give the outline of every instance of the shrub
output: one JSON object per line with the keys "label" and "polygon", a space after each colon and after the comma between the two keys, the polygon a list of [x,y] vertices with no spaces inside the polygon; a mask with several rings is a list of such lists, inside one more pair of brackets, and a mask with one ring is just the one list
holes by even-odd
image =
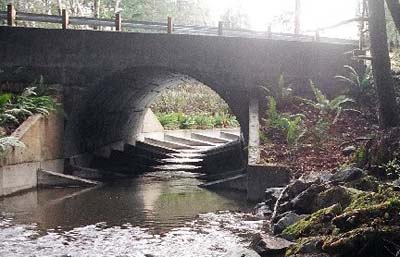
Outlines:
{"label": "shrub", "polygon": [[395,158],[380,166],[379,168],[383,169],[386,171],[386,175],[390,177],[400,178],[400,159],[396,158]]}
{"label": "shrub", "polygon": [[302,99],[304,102],[311,105],[320,111],[321,116],[322,116],[326,117],[328,114],[335,113],[335,117],[332,123],[334,124],[338,121],[339,116],[343,110],[342,105],[343,105],[350,102],[354,102],[354,100],[344,95],[340,95],[335,98],[331,100],[330,100],[322,93],[320,89],[319,90],[311,79],[310,81],[310,86],[312,90],[315,97],[316,101],[312,101],[307,99]]}
{"label": "shrub", "polygon": [[3,156],[7,151],[8,147],[25,147],[25,146],[21,141],[14,137],[8,136],[2,137],[0,137],[0,156]]}
{"label": "shrub", "polygon": [[304,115],[300,114],[291,115],[278,113],[275,100],[272,96],[268,96],[268,104],[267,117],[266,121],[268,126],[274,128],[281,130],[285,136],[288,145],[293,146],[297,144],[299,140],[305,132],[304,126],[302,122]]}
{"label": "shrub", "polygon": [[262,86],[260,87],[266,92],[268,96],[272,96],[276,101],[279,105],[283,104],[291,99],[293,95],[293,91],[291,87],[285,82],[285,78],[283,73],[279,76],[277,84]]}
{"label": "shrub", "polygon": [[202,129],[215,128],[236,127],[240,125],[234,116],[227,114],[221,114],[209,115],[205,114],[189,115],[182,113],[155,113],[162,126],[166,129]]}
{"label": "shrub", "polygon": [[347,93],[359,103],[362,104],[366,104],[371,103],[372,100],[376,98],[376,90],[374,86],[371,66],[367,66],[365,71],[363,74],[359,74],[354,68],[348,65],[345,65],[344,68],[347,74],[345,75],[339,75],[335,76],[335,78],[347,84],[349,88],[348,87]]}

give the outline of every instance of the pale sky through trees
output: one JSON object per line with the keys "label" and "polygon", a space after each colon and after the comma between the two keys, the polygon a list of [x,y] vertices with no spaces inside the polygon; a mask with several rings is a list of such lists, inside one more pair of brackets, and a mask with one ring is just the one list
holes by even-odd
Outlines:
{"label": "pale sky through trees", "polygon": [[[295,0],[207,0],[212,18],[218,20],[223,12],[230,8],[240,8],[248,14],[250,23],[252,29],[261,30],[266,30],[267,24],[273,21],[273,18],[287,12],[294,12]],[[358,0],[301,0],[302,7],[301,24],[302,31],[312,30],[318,27],[323,27],[331,25],[347,19],[356,17],[358,6]],[[353,23],[352,25],[329,31],[322,35],[329,36],[345,38],[357,38],[357,24]],[[282,30],[279,27],[275,27],[275,31]]]}

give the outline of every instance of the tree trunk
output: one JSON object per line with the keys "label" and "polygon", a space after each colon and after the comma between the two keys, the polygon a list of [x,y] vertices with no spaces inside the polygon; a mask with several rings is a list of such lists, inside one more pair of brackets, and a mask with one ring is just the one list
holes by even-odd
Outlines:
{"label": "tree trunk", "polygon": [[115,0],[115,4],[114,11],[116,13],[120,11],[120,4],[121,0]]}
{"label": "tree trunk", "polygon": [[372,65],[375,85],[376,85],[378,95],[379,111],[379,121],[382,128],[394,127],[399,125],[399,119],[398,108],[396,102],[394,88],[394,82],[391,73],[391,67],[388,48],[387,37],[385,14],[384,0],[368,0],[369,16],[369,25],[372,61]]}
{"label": "tree trunk", "polygon": [[100,18],[100,10],[101,0],[94,0],[94,17],[96,18]]}
{"label": "tree trunk", "polygon": [[392,17],[396,27],[397,30],[400,34],[400,2],[397,0],[386,0],[387,5]]}
{"label": "tree trunk", "polygon": [[[94,0],[93,11],[94,17],[96,18],[100,18],[101,14],[100,16],[100,10],[101,0]],[[94,26],[95,31],[96,30],[101,28],[102,27]]]}
{"label": "tree trunk", "polygon": [[301,8],[301,0],[296,0],[295,5],[295,27],[294,32],[295,34],[299,34],[300,32],[300,24]]}

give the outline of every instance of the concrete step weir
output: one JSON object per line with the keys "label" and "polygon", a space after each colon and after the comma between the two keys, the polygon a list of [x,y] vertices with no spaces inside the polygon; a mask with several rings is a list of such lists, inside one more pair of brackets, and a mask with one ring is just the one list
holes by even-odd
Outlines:
{"label": "concrete step weir", "polygon": [[244,163],[239,160],[244,159],[243,150],[243,142],[242,142],[239,129],[229,129],[225,130],[217,129],[211,130],[188,130],[168,131],[153,133],[146,133],[142,136],[142,140],[135,144],[140,146],[142,149],[146,148],[146,144],[151,144],[151,147],[156,148],[159,154],[165,150],[163,154],[168,157],[161,159],[166,163],[162,165],[157,165],[152,168],[157,170],[161,169],[170,170],[187,170],[199,173],[214,174],[243,168]]}

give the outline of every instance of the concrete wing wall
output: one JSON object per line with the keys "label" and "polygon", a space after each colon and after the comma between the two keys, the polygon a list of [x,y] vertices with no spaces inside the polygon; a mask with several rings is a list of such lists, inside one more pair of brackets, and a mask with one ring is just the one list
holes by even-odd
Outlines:
{"label": "concrete wing wall", "polygon": [[45,169],[59,172],[63,172],[64,165],[63,148],[63,115],[53,113],[46,117],[39,115],[35,115],[27,119],[12,135],[24,143],[26,147],[9,148],[5,156],[1,158],[0,171],[0,196],[7,195],[23,190],[36,187],[37,183],[37,169]]}

